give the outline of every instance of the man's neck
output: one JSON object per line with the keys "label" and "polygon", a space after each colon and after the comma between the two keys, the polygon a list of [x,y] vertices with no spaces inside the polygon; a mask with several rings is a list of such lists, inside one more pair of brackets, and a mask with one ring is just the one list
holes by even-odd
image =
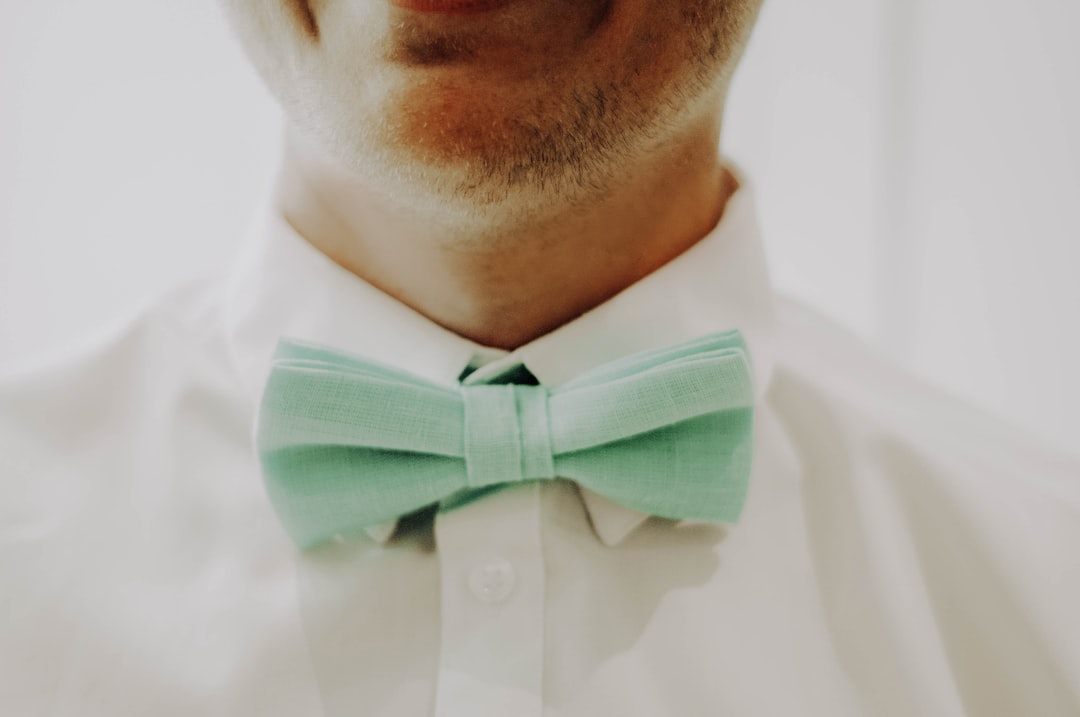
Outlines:
{"label": "man's neck", "polygon": [[342,267],[453,332],[484,345],[511,350],[553,330],[608,299],[685,251],[713,229],[737,184],[719,161],[715,126],[687,137],[686,144],[657,154],[625,174],[634,178],[582,206],[552,207],[540,217],[533,215],[519,222],[502,221],[490,231],[472,231],[470,240],[462,237],[462,227],[446,223],[443,217],[403,207],[297,140],[289,141],[276,195],[280,209],[299,234]]}

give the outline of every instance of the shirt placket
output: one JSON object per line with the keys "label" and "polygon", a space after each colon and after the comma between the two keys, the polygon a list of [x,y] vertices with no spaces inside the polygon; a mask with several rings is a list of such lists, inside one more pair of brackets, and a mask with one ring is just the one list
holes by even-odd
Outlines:
{"label": "shirt placket", "polygon": [[441,645],[435,707],[435,717],[541,717],[544,613],[544,572],[541,545],[540,484],[528,483],[506,486],[478,500],[436,513],[434,529],[441,570]]}

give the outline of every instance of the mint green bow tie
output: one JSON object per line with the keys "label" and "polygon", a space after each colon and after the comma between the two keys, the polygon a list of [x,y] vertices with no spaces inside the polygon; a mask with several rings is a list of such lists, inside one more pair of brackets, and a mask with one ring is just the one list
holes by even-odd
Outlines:
{"label": "mint green bow tie", "polygon": [[288,533],[301,548],[310,548],[338,534],[350,534],[467,492],[520,481],[566,478],[637,511],[674,519],[736,521],[745,499],[751,461],[753,392],[745,344],[737,330],[632,355],[600,367],[554,389],[521,385],[439,385],[405,372],[321,346],[281,340],[261,404],[256,441],[270,498]]}

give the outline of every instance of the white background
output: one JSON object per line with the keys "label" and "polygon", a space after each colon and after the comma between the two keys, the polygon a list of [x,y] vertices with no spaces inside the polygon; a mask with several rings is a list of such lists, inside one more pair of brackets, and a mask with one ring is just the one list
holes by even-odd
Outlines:
{"label": "white background", "polygon": [[[1080,166],[1080,3],[1070,0],[768,0],[729,104],[724,149],[754,179],[777,287],[825,311],[921,376],[1077,453],[1080,442]],[[0,362],[53,350],[111,317],[125,313],[169,285],[227,263],[274,171],[280,123],[275,107],[234,45],[213,0],[0,0]]]}

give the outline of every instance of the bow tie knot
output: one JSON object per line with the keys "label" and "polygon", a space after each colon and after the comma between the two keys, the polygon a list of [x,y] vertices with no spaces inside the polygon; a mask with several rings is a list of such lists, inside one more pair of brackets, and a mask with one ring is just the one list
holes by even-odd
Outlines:
{"label": "bow tie knot", "polygon": [[470,488],[482,488],[494,484],[536,479],[552,479],[556,477],[550,426],[549,393],[543,386],[510,385],[474,385],[461,387],[465,413],[465,448],[467,483]]}

